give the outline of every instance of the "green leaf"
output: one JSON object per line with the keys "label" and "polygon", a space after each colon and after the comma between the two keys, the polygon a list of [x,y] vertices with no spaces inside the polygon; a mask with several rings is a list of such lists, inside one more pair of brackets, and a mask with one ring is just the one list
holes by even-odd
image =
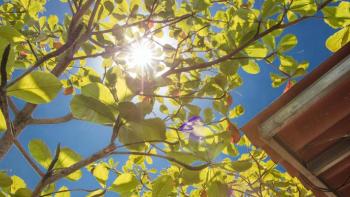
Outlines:
{"label": "green leaf", "polygon": [[[131,143],[147,141],[160,140],[165,140],[166,136],[165,133],[166,129],[164,121],[159,118],[155,118],[151,119],[147,119],[142,121],[136,122],[129,122],[124,126],[123,126],[119,132],[119,139],[122,143],[127,144]],[[134,148],[136,147],[130,146],[127,147],[130,148]]]}
{"label": "green leaf", "polygon": [[70,106],[72,113],[75,118],[88,121],[99,124],[111,124],[115,122],[115,118],[113,113],[110,108],[101,102],[93,98],[82,95],[75,95],[72,100]]}
{"label": "green leaf", "polygon": [[161,106],[160,104],[159,111],[162,112],[164,114],[169,114],[169,111],[166,105],[162,104]]}
{"label": "green leaf", "polygon": [[203,112],[204,114],[204,120],[205,122],[209,122],[213,120],[214,119],[214,115],[212,109],[210,108],[205,108]]}
{"label": "green leaf", "polygon": [[335,52],[350,41],[350,27],[346,27],[338,31],[329,37],[326,41],[326,46],[330,51]]}
{"label": "green leaf", "polygon": [[15,197],[28,197],[32,196],[32,191],[30,189],[26,188],[21,188],[17,190],[14,196]]}
{"label": "green leaf", "polygon": [[127,192],[131,192],[133,189],[134,191],[139,184],[139,183],[135,175],[129,173],[126,173],[119,175],[112,184],[111,188],[110,188],[111,190],[122,194]]}
{"label": "green leaf", "polygon": [[0,133],[2,131],[6,131],[7,129],[6,121],[4,116],[1,110],[0,111]]}
{"label": "green leaf", "polygon": [[52,74],[47,72],[35,71],[25,76],[7,89],[7,95],[14,96],[27,102],[37,104],[47,103],[54,99],[57,95],[61,89],[62,85],[58,78]]}
{"label": "green leaf", "polygon": [[243,172],[249,170],[252,166],[252,162],[249,160],[242,160],[240,161],[235,161],[231,162],[230,167],[234,170],[239,172]]}
{"label": "green leaf", "polygon": [[70,197],[71,195],[70,196],[70,191],[66,191],[67,190],[69,189],[65,186],[63,186],[57,191],[65,191],[65,192],[56,193],[54,196],[57,197]]}
{"label": "green leaf", "polygon": [[200,172],[202,171],[194,170],[196,171],[186,169],[185,167],[181,173],[182,181],[181,183],[185,185],[192,185],[200,182]]}
{"label": "green leaf", "polygon": [[237,73],[237,72],[239,68],[239,63],[237,61],[229,60],[227,61],[225,61],[221,63],[219,69],[220,67],[220,71],[224,74],[228,75],[232,75],[236,73]]}
{"label": "green leaf", "polygon": [[0,172],[0,187],[8,187],[12,184],[12,180],[6,173],[2,172]]}
{"label": "green leaf", "polygon": [[292,34],[288,34],[286,35],[280,40],[279,44],[279,48],[280,52],[284,52],[288,51],[292,49],[297,45],[298,41],[296,36]]}
{"label": "green leaf", "polygon": [[10,42],[23,42],[25,41],[25,37],[19,32],[14,28],[12,26],[6,25],[2,25],[0,28],[0,37],[4,38]]}
{"label": "green leaf", "polygon": [[193,5],[194,10],[197,11],[202,11],[206,9],[210,6],[211,3],[210,0],[191,0],[191,1]]}
{"label": "green leaf", "polygon": [[317,11],[317,6],[314,0],[294,0],[290,6],[290,10],[293,10],[291,11],[296,12],[303,15],[312,15],[316,13]]}
{"label": "green leaf", "polygon": [[176,159],[177,160],[185,163],[190,165],[191,164],[196,161],[197,161],[201,160],[194,155],[194,154],[187,152],[181,152],[171,151],[173,152],[168,152],[167,155],[171,157]]}
{"label": "green leaf", "polygon": [[266,18],[274,15],[280,12],[281,10],[282,12],[282,5],[279,3],[273,0],[265,0],[262,7],[262,13],[261,11],[262,17],[262,18]]}
{"label": "green leaf", "polygon": [[263,58],[266,57],[267,53],[268,53],[268,49],[261,44],[260,43],[256,43],[252,45],[251,45],[244,49],[244,50],[249,57],[259,58]]}
{"label": "green leaf", "polygon": [[243,65],[242,64],[242,69],[249,74],[258,74],[260,72],[260,68],[258,64],[255,61],[249,60],[247,64]]}
{"label": "green leaf", "polygon": [[227,184],[217,181],[215,181],[211,183],[210,184],[207,191],[207,196],[210,197],[227,197],[228,193],[228,188]]}
{"label": "green leaf", "polygon": [[33,140],[31,140],[28,145],[29,151],[30,153],[37,162],[45,168],[47,169],[49,166],[51,162],[52,158],[51,153],[49,148],[45,143],[44,141],[37,139]]}
{"label": "green leaf", "polygon": [[173,183],[174,181],[171,176],[167,175],[161,175],[163,176],[159,176],[152,184],[152,197],[164,197],[169,195],[172,191],[174,187]]}
{"label": "green leaf", "polygon": [[330,26],[335,29],[345,27],[349,25],[350,23],[350,2],[343,1],[337,6],[327,6],[322,9],[322,11],[324,15],[324,21]]}
{"label": "green leaf", "polygon": [[229,114],[229,118],[231,119],[236,118],[244,114],[245,110],[244,112],[244,109],[242,105],[238,105],[236,106],[231,110],[230,110]]}
{"label": "green leaf", "polygon": [[[65,147],[63,148],[61,148],[58,160],[55,166],[55,169],[69,167],[78,162],[82,159],[81,156],[74,151],[69,148]],[[82,177],[82,173],[81,170],[76,170],[78,171],[73,172],[66,177],[67,178],[70,180],[74,181],[78,180]]]}
{"label": "green leaf", "polygon": [[118,107],[119,113],[122,118],[124,118],[129,121],[136,121],[134,122],[141,121],[143,118],[143,114],[141,110],[135,104],[131,102],[120,102],[118,105]]}
{"label": "green leaf", "polygon": [[281,86],[284,82],[288,80],[289,79],[285,77],[274,73],[270,73],[270,77],[272,81],[272,87],[276,88],[277,87]]}
{"label": "green leaf", "polygon": [[113,67],[107,71],[106,78],[106,84],[114,88],[115,88],[117,97],[119,101],[125,101],[130,100],[130,99],[133,94],[129,87],[128,86],[127,81],[125,75],[122,70],[118,67]]}
{"label": "green leaf", "polygon": [[115,103],[114,97],[113,96],[109,89],[104,85],[101,83],[94,82],[96,83],[90,83],[82,87],[81,92],[82,95],[90,97],[100,101],[105,104],[107,105],[111,105]]}

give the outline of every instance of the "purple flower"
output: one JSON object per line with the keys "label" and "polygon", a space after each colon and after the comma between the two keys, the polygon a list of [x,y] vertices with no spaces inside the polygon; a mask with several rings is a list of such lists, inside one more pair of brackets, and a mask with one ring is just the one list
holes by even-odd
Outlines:
{"label": "purple flower", "polygon": [[202,125],[201,118],[198,116],[194,116],[192,117],[186,122],[182,124],[179,128],[179,130],[185,132],[189,132],[193,131],[195,125],[196,126]]}

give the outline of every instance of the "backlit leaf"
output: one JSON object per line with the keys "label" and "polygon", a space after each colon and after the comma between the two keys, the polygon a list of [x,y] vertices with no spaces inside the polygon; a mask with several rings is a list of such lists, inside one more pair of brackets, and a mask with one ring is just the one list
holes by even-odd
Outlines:
{"label": "backlit leaf", "polygon": [[60,81],[53,74],[45,72],[39,71],[35,71],[25,76],[7,89],[7,95],[14,96],[27,102],[37,104],[47,103],[53,100],[57,95],[61,89],[62,85]]}
{"label": "backlit leaf", "polygon": [[114,104],[115,102],[115,101],[112,94],[108,88],[102,84],[100,83],[96,83],[90,83],[86,85],[81,88],[81,94],[85,96],[91,97],[100,101],[105,104],[110,105]]}
{"label": "backlit leaf", "polygon": [[[71,149],[66,147],[62,148],[61,149],[60,154],[57,162],[55,166],[57,169],[65,167],[69,167],[74,164],[78,162],[82,159],[81,156]],[[81,170],[78,170],[70,174],[65,178],[67,178],[73,181],[79,180],[81,178],[82,174]]]}
{"label": "backlit leaf", "polygon": [[78,119],[89,121],[94,123],[103,124],[110,124],[114,123],[115,119],[114,115],[110,108],[101,102],[93,98],[82,95],[75,95],[72,100],[70,105],[73,116]]}
{"label": "backlit leaf", "polygon": [[0,111],[0,132],[6,131],[7,127],[5,118],[1,110]]}
{"label": "backlit leaf", "polygon": [[51,163],[52,157],[49,147],[45,144],[45,142],[39,139],[33,139],[35,140],[31,140],[28,145],[29,151],[33,158],[41,165],[45,168],[47,169]]}
{"label": "backlit leaf", "polygon": [[62,186],[58,191],[60,192],[58,193],[57,193],[53,196],[58,197],[70,197],[71,195],[70,196],[70,191],[66,191],[69,190],[66,186]]}
{"label": "backlit leaf", "polygon": [[124,173],[120,175],[119,175],[112,184],[110,189],[121,194],[125,193],[126,192],[131,192],[133,189],[134,191],[139,184],[139,183],[137,179],[133,174],[128,173]]}
{"label": "backlit leaf", "polygon": [[173,185],[173,180],[171,176],[167,175],[161,175],[163,176],[159,176],[152,184],[152,197],[161,197],[168,196],[172,191],[174,186]]}
{"label": "backlit leaf", "polygon": [[279,45],[279,49],[281,52],[285,52],[290,50],[294,48],[297,44],[298,41],[296,36],[292,34],[288,34],[286,35],[280,40]]}
{"label": "backlit leaf", "polygon": [[326,42],[326,46],[330,51],[335,52],[350,41],[350,27],[346,27],[338,31],[329,37]]}

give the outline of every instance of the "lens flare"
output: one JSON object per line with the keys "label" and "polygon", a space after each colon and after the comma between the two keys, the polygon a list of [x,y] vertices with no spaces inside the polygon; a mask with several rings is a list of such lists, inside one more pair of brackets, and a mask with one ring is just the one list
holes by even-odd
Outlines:
{"label": "lens flare", "polygon": [[128,50],[128,54],[126,58],[126,60],[128,67],[141,67],[143,67],[141,68],[153,66],[152,65],[156,59],[157,60],[154,49],[152,48],[152,44],[147,40],[143,39],[134,43],[130,46]]}

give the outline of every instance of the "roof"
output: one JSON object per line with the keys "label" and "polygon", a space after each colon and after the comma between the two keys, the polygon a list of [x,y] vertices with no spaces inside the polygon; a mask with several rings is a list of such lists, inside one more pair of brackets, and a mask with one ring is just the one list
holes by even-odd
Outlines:
{"label": "roof", "polygon": [[242,129],[254,145],[264,149],[276,163],[281,163],[292,176],[297,176],[308,188],[312,189],[317,196],[345,196],[350,194],[350,76],[350,43],[348,43],[300,81],[245,125]]}

